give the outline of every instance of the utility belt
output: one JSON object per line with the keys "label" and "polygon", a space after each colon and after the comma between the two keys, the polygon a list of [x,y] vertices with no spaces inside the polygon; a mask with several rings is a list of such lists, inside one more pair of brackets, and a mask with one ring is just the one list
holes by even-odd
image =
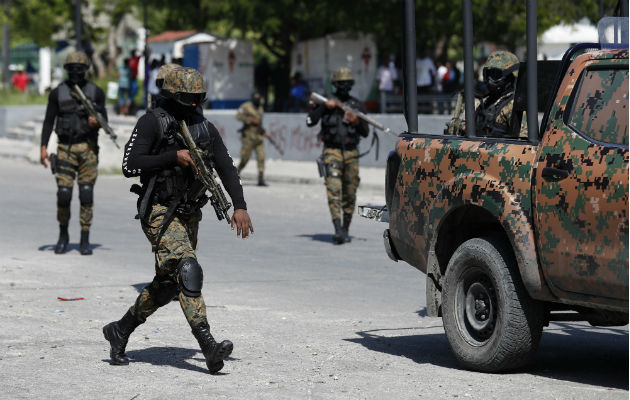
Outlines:
{"label": "utility belt", "polygon": [[70,145],[82,143],[86,142],[90,145],[96,145],[97,140],[94,136],[90,134],[68,135],[58,135],[58,144]]}
{"label": "utility belt", "polygon": [[[341,166],[335,163],[329,164],[326,163],[323,158],[323,152],[316,160],[319,176],[324,178],[329,177],[337,177],[340,175],[333,171],[335,169],[341,169]],[[376,150],[375,159],[378,160],[379,144],[380,144],[378,136],[373,132],[373,138],[369,149],[363,153],[357,155],[357,159],[363,157],[369,153],[376,144]],[[335,143],[325,144],[324,149],[339,149],[343,151],[352,151],[357,149],[359,145],[355,145],[348,147],[342,146]]]}
{"label": "utility belt", "polygon": [[137,207],[138,213],[135,219],[140,219],[143,223],[147,223],[152,205],[160,205],[168,208],[172,214],[184,217],[188,217],[198,212],[202,207],[206,205],[209,199],[205,192],[205,188],[202,184],[194,182],[191,184],[187,184],[180,168],[177,170],[171,170],[161,171],[159,174],[152,176],[146,184],[141,186],[137,184],[131,186],[130,191],[138,195]]}

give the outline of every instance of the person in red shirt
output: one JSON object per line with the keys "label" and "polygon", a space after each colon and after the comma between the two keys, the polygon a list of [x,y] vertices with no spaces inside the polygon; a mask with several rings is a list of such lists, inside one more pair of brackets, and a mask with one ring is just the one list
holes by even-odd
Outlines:
{"label": "person in red shirt", "polygon": [[134,48],[131,52],[131,57],[129,58],[130,78],[130,98],[132,102],[138,92],[139,88],[137,81],[138,69],[140,61],[140,57],[137,54]]}
{"label": "person in red shirt", "polygon": [[12,83],[16,88],[22,92],[25,92],[29,79],[28,75],[23,71],[23,67],[19,66],[18,69],[17,73],[13,75],[12,79]]}

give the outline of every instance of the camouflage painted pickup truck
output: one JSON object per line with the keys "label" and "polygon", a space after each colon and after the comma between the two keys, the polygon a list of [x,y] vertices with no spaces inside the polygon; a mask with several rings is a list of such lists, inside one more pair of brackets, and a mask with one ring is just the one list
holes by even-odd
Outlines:
{"label": "camouflage painted pickup truck", "polygon": [[386,201],[390,219],[384,238],[388,255],[394,260],[403,260],[427,274],[427,312],[429,316],[441,316],[449,343],[456,357],[465,367],[482,371],[498,371],[516,368],[526,363],[537,347],[543,328],[549,321],[585,320],[594,325],[624,325],[628,323],[628,248],[629,232],[628,201],[629,182],[628,171],[628,49],[593,49],[583,45],[570,50],[561,64],[553,93],[554,98],[544,115],[537,145],[518,137],[468,137],[420,134],[401,134],[387,162]]}

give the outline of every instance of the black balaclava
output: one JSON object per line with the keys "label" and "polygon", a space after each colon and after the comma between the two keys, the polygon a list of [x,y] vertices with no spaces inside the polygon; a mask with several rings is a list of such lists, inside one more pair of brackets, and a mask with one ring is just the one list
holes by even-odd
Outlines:
{"label": "black balaclava", "polygon": [[68,74],[68,79],[72,84],[76,84],[80,85],[85,81],[85,77],[88,67],[83,64],[76,63],[72,64],[68,64],[64,66]]}
{"label": "black balaclava", "polygon": [[175,119],[180,120],[188,118],[194,115],[197,111],[198,107],[196,106],[194,107],[185,105],[171,98],[164,98],[160,104],[160,106],[169,112]]}
{"label": "black balaclava", "polygon": [[350,92],[353,86],[354,82],[353,80],[344,80],[340,81],[336,81],[332,83],[335,88],[335,94],[340,100],[345,101],[350,98]]}
{"label": "black balaclava", "polygon": [[259,93],[255,92],[252,95],[251,100],[253,104],[255,107],[259,107],[261,103],[261,97]]}

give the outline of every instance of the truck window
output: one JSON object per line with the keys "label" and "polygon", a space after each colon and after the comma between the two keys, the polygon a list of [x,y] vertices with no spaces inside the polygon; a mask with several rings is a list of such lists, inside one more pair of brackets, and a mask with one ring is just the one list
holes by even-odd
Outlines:
{"label": "truck window", "polygon": [[575,95],[570,114],[567,122],[576,131],[597,141],[614,144],[628,146],[628,68],[588,69],[583,73]]}

